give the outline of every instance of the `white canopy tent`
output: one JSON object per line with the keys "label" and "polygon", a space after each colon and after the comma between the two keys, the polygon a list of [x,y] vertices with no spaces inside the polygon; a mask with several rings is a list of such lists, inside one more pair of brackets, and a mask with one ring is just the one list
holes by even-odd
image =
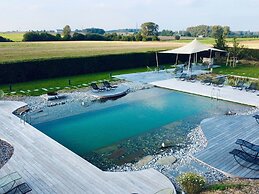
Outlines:
{"label": "white canopy tent", "polygon": [[[195,38],[192,42],[182,47],[176,49],[165,51],[160,52],[158,53],[165,54],[176,54],[176,64],[178,60],[178,55],[180,54],[185,55],[189,55],[188,70],[188,72],[190,67],[191,61],[191,57],[193,53],[194,55],[194,61],[197,62],[197,54],[201,52],[207,51],[210,52],[210,60],[212,56],[212,51],[219,52],[226,52],[226,51],[214,48],[207,45],[201,43],[196,39]],[[157,63],[158,65],[158,61],[157,59]],[[158,57],[157,58],[158,60]]]}

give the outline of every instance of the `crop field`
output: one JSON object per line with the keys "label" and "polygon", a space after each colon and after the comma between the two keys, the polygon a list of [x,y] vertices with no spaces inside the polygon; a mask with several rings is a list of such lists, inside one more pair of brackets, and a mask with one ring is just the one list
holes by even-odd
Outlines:
{"label": "crop field", "polygon": [[[50,42],[16,42],[0,43],[0,63],[22,61],[38,60],[45,59],[66,58],[79,57],[96,56],[113,54],[136,53],[165,50],[176,48],[185,45],[192,40],[181,40],[179,41],[172,41],[150,42],[127,42],[111,41],[113,42],[105,41],[88,41]],[[249,48],[259,48],[259,39],[244,39],[245,41],[239,42]],[[213,40],[212,38],[200,40],[206,44],[213,44]]]}
{"label": "crop field", "polygon": [[16,42],[0,43],[0,63],[8,62],[25,61],[45,59],[64,58],[95,56],[114,54],[133,53],[139,53],[143,52],[164,50],[168,49],[172,49],[183,45],[185,43],[165,42],[112,42],[84,41],[71,41],[67,42]]}
{"label": "crop field", "polygon": [[23,38],[24,33],[22,32],[11,32],[7,33],[9,32],[5,32],[1,33],[0,31],[0,36],[4,37],[5,38],[9,39],[16,42],[21,42]]}

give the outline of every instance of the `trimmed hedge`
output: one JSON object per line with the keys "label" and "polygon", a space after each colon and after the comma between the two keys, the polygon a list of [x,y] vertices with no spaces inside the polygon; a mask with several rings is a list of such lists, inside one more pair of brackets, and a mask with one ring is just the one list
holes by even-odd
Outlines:
{"label": "trimmed hedge", "polygon": [[[0,64],[0,84],[7,84],[37,80],[68,76],[109,71],[141,67],[150,66],[156,66],[156,60],[155,53],[132,53],[130,54],[125,54],[111,55],[90,57],[78,58],[70,58],[56,59],[22,62]],[[172,56],[164,55],[159,55],[159,63],[161,64],[172,63]]]}

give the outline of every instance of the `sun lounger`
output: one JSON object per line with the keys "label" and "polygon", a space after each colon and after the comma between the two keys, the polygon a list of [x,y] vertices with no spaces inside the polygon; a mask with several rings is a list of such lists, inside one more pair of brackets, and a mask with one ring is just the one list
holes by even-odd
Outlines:
{"label": "sun lounger", "polygon": [[218,78],[212,82],[213,84],[213,86],[223,87],[224,86],[225,78],[221,78],[223,77],[219,78]]}
{"label": "sun lounger", "polygon": [[212,78],[211,77],[207,77],[201,81],[202,84],[211,85],[212,81]]}
{"label": "sun lounger", "polygon": [[190,82],[195,82],[197,78],[197,75],[192,75],[188,77],[187,78],[186,80]]}
{"label": "sun lounger", "polygon": [[244,81],[240,81],[240,80],[236,83],[237,84],[232,87],[235,89],[237,89],[242,90],[244,86]]}
{"label": "sun lounger", "polygon": [[107,81],[103,81],[103,84],[105,88],[110,89],[114,89],[118,87],[117,85],[112,85]]}
{"label": "sun lounger", "polygon": [[91,83],[91,86],[94,92],[106,91],[105,90],[104,88],[99,88],[96,83]]}
{"label": "sun lounger", "polygon": [[256,83],[252,82],[249,86],[245,88],[247,90],[245,91],[250,91],[255,92],[257,88],[257,87]]}
{"label": "sun lounger", "polygon": [[237,139],[235,143],[238,145],[240,145],[240,146],[243,151],[256,157],[258,157],[259,151],[259,145],[254,144],[249,142],[242,139]]}
{"label": "sun lounger", "polygon": [[186,73],[182,73],[179,77],[179,78],[181,81],[185,81],[187,78],[188,77]]}
{"label": "sun lounger", "polygon": [[229,153],[233,155],[235,160],[236,160],[237,163],[244,167],[254,170],[258,171],[259,169],[259,158],[249,154],[241,150],[235,149],[234,149],[230,152]]}
{"label": "sun lounger", "polygon": [[13,194],[18,193],[25,194],[31,191],[32,191],[32,190],[27,183],[23,183],[18,185],[6,192],[3,194]]}
{"label": "sun lounger", "polygon": [[14,172],[12,173],[11,173],[5,176],[0,178],[0,188],[2,188],[7,187],[11,189],[15,185],[16,181],[22,178],[19,173],[15,172]]}
{"label": "sun lounger", "polygon": [[255,115],[253,116],[258,124],[259,124],[259,115]]}

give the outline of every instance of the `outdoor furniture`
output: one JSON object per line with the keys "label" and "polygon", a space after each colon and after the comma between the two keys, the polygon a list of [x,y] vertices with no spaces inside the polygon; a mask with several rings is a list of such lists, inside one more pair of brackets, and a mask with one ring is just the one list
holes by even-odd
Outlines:
{"label": "outdoor furniture", "polygon": [[256,83],[252,82],[249,86],[245,88],[247,90],[245,91],[250,91],[255,92],[257,88],[257,87]]}
{"label": "outdoor furniture", "polygon": [[6,192],[3,194],[13,194],[18,193],[25,194],[31,191],[32,191],[32,190],[27,183],[23,183],[18,185]]}
{"label": "outdoor furniture", "polygon": [[195,82],[197,78],[197,75],[192,75],[188,77],[187,78],[186,80],[191,82]]}
{"label": "outdoor furniture", "polygon": [[203,84],[210,85],[211,85],[212,81],[212,78],[211,77],[207,77],[201,81],[202,84],[205,85]]}
{"label": "outdoor furniture", "polygon": [[22,178],[18,172],[15,172],[11,173],[5,176],[0,178],[0,188],[2,189],[8,187],[10,191],[10,189],[12,189],[16,182],[18,180]]}
{"label": "outdoor furniture", "polygon": [[112,85],[107,81],[103,81],[103,84],[105,88],[110,89],[114,89],[118,87],[117,85]]}
{"label": "outdoor furniture", "polygon": [[223,77],[219,78],[218,78],[212,82],[213,84],[213,86],[223,87],[224,86],[225,78],[221,78]]}
{"label": "outdoor furniture", "polygon": [[106,90],[103,88],[99,88],[96,83],[92,83],[90,84],[93,90],[93,91],[98,92]]}
{"label": "outdoor furniture", "polygon": [[[255,144],[249,142],[242,139],[237,139],[235,143],[238,145],[240,145],[241,149],[245,152],[249,154],[255,156],[253,157],[258,157],[259,151],[259,145],[255,145]],[[253,153],[250,152],[252,151]]]}
{"label": "outdoor furniture", "polygon": [[242,90],[244,86],[244,81],[240,81],[240,80],[236,83],[237,84],[232,87],[235,89],[237,89]]}
{"label": "outdoor furniture", "polygon": [[259,170],[259,158],[249,154],[241,150],[235,149],[234,149],[230,152],[229,153],[233,155],[235,160],[236,160],[237,163],[244,167],[257,171]]}
{"label": "outdoor furniture", "polygon": [[186,73],[182,73],[179,77],[179,78],[181,81],[185,81],[187,78],[188,77]]}
{"label": "outdoor furniture", "polygon": [[259,115],[255,115],[253,116],[258,124],[259,124]]}

